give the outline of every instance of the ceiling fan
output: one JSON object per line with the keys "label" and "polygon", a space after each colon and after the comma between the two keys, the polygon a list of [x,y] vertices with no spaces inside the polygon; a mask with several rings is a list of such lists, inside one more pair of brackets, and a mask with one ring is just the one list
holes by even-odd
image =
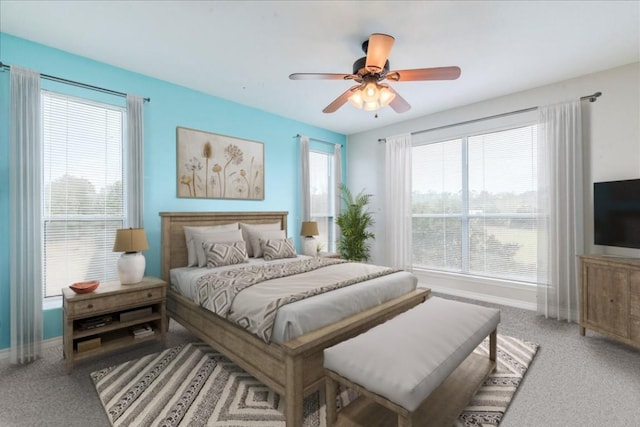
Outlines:
{"label": "ceiling fan", "polygon": [[412,106],[388,85],[380,82],[387,80],[399,82],[405,81],[454,80],[460,76],[461,70],[457,66],[389,71],[389,65],[388,56],[395,40],[392,36],[375,32],[361,46],[366,55],[353,63],[353,74],[322,73],[294,73],[288,77],[293,80],[353,80],[359,84],[349,88],[323,109],[323,113],[333,113],[348,101],[358,108],[368,111],[373,111],[388,105],[398,113],[407,112]]}

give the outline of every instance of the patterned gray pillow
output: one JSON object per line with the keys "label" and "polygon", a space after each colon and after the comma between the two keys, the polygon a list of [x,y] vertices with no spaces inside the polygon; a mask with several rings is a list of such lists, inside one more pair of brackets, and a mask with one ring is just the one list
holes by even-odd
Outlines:
{"label": "patterned gray pillow", "polygon": [[293,258],[297,256],[292,237],[284,239],[260,239],[260,244],[263,254],[263,258],[266,260],[271,260],[285,258]]}
{"label": "patterned gray pillow", "polygon": [[246,245],[244,241],[236,241],[225,243],[207,242],[203,244],[203,246],[207,261],[206,266],[210,268],[218,267],[227,265],[238,264],[248,262],[248,258],[246,249]]}

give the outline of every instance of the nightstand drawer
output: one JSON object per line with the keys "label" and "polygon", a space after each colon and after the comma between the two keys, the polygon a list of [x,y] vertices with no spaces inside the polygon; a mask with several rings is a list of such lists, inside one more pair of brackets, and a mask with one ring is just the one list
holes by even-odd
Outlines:
{"label": "nightstand drawer", "polygon": [[161,300],[163,289],[157,288],[131,292],[126,292],[115,295],[89,299],[74,303],[68,305],[69,316],[74,316],[86,314],[92,314],[107,310],[113,310],[128,306],[132,304],[137,304]]}

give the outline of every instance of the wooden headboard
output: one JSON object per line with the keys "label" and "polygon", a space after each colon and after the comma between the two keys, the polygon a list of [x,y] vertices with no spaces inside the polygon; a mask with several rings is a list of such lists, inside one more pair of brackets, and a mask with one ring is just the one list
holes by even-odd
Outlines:
{"label": "wooden headboard", "polygon": [[171,268],[187,266],[187,249],[183,226],[202,226],[219,225],[237,222],[253,224],[280,222],[282,230],[287,231],[287,211],[280,212],[161,212],[162,256],[162,278],[166,281],[170,280],[169,273]]}

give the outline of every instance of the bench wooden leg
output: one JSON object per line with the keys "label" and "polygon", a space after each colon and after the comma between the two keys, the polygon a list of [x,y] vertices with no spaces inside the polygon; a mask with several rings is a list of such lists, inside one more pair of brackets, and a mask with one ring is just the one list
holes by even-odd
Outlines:
{"label": "bench wooden leg", "polygon": [[413,425],[413,418],[411,413],[410,413],[406,416],[399,414],[398,415],[398,427],[412,427]]}
{"label": "bench wooden leg", "polygon": [[491,361],[495,362],[497,357],[497,329],[490,334],[489,353],[489,357]]}
{"label": "bench wooden leg", "polygon": [[328,376],[326,376],[325,381],[325,394],[326,416],[326,421],[327,427],[332,427],[336,423],[337,419],[336,395],[337,391],[337,382]]}

